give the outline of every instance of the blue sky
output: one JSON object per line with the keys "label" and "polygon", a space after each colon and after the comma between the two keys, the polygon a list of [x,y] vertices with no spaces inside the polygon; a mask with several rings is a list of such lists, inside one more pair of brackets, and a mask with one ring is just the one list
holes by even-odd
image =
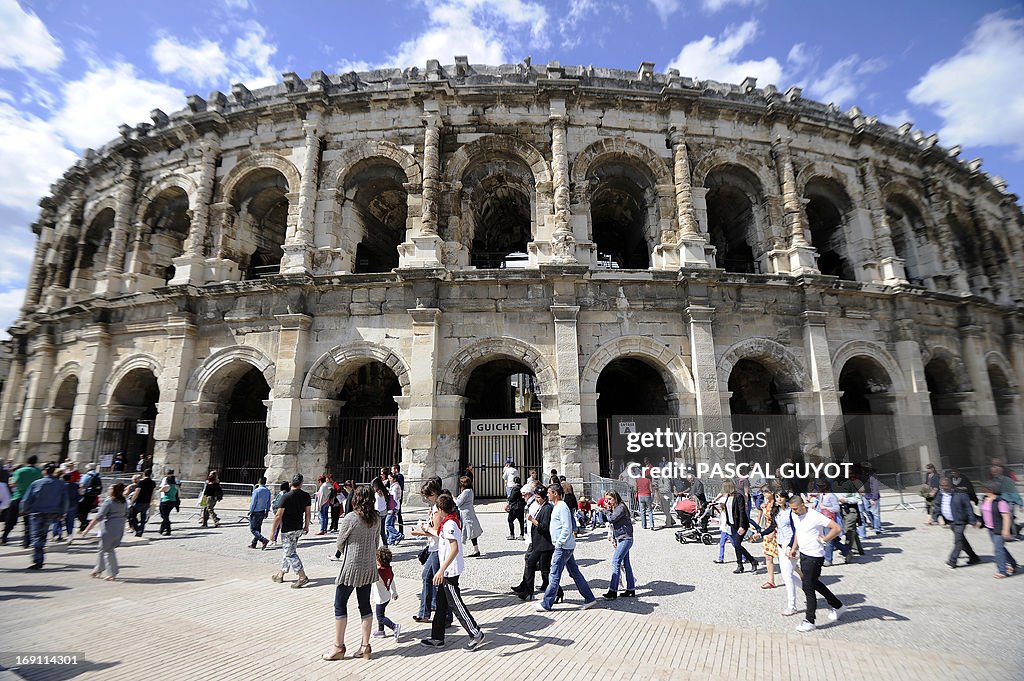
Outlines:
{"label": "blue sky", "polygon": [[1011,191],[1024,196],[1024,19],[1022,3],[975,0],[968,2],[783,2],[779,0],[555,0],[379,0],[364,2],[237,0],[98,2],[0,0],[0,187],[0,236],[6,252],[0,263],[0,330],[9,327],[20,308],[35,241],[28,227],[37,217],[37,201],[86,147],[98,147],[115,136],[120,123],[145,121],[151,109],[180,110],[187,95],[230,90],[231,83],[244,82],[252,89],[272,83],[288,70],[306,77],[313,71],[341,72],[386,66],[423,66],[429,57],[453,64],[455,55],[468,55],[471,63],[514,63],[529,55],[535,61],[636,69],[642,61],[654,61],[658,72],[677,67],[684,76],[737,83],[750,74],[761,85],[802,86],[806,97],[860,109],[895,125],[910,121],[927,134],[937,132],[942,146],[962,145],[964,158],[984,157],[983,171],[1005,178]]}

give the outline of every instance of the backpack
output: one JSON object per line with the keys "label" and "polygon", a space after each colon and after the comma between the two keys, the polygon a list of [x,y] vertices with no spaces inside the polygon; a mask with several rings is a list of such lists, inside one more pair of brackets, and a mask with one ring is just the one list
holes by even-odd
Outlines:
{"label": "backpack", "polygon": [[99,496],[102,492],[102,481],[98,473],[93,473],[86,487],[85,496]]}

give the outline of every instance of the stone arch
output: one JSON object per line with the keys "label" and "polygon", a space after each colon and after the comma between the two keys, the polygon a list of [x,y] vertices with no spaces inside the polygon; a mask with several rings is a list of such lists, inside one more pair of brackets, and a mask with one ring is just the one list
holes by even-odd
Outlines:
{"label": "stone arch", "polygon": [[904,393],[907,389],[907,384],[903,372],[895,358],[880,344],[864,340],[854,340],[846,342],[834,352],[832,359],[833,375],[838,378],[847,362],[856,357],[867,357],[874,361],[887,373],[895,393]]}
{"label": "stone arch", "polygon": [[493,359],[506,358],[521,362],[533,371],[539,386],[540,395],[557,395],[558,391],[556,374],[541,352],[531,345],[521,340],[509,337],[499,337],[480,340],[462,348],[449,360],[438,382],[438,394],[449,395],[461,395],[465,392],[470,376],[475,368]]}
{"label": "stone arch", "polygon": [[808,383],[807,378],[801,364],[791,351],[777,342],[767,338],[750,338],[738,342],[729,347],[722,356],[718,364],[719,388],[720,392],[729,392],[729,378],[737,362],[744,359],[758,361],[774,372],[779,387],[786,392],[802,392]]}
{"label": "stone arch", "polygon": [[659,156],[650,148],[638,142],[621,137],[614,137],[594,142],[578,154],[572,164],[570,176],[572,182],[584,181],[594,167],[609,156],[638,163],[650,173],[657,185],[673,188],[674,183],[667,161]]}
{"label": "stone arch", "polygon": [[153,201],[157,199],[166,189],[178,188],[184,191],[189,200],[189,209],[193,211],[197,188],[194,181],[187,176],[176,173],[160,178],[145,191],[135,212],[134,222],[140,222],[144,220],[146,213]]}
{"label": "stone arch", "polygon": [[408,395],[410,381],[408,365],[396,352],[386,347],[366,341],[360,341],[334,347],[319,357],[307,373],[301,391],[301,398],[318,398],[333,399],[335,394],[341,387],[338,376],[343,375],[363,364],[375,361],[387,366],[397,376],[404,395]]}
{"label": "stone arch", "polygon": [[215,202],[231,201],[238,186],[250,172],[262,169],[274,169],[281,173],[288,185],[289,194],[298,194],[301,178],[299,172],[291,162],[278,154],[266,152],[256,152],[244,157],[229,171],[222,182],[216,196]]}
{"label": "stone arch", "polygon": [[957,384],[957,390],[960,392],[968,392],[973,390],[965,364],[961,356],[949,348],[942,345],[933,345],[928,349],[922,349],[922,364],[926,368],[931,361],[937,359],[944,360],[952,373],[953,377]]}
{"label": "stone arch", "polygon": [[104,384],[99,397],[99,404],[103,406],[109,406],[117,387],[124,378],[131,372],[138,369],[145,369],[150,371],[158,380],[162,373],[162,368],[159,361],[152,355],[140,353],[128,357],[120,362]]}
{"label": "stone arch", "polygon": [[999,370],[1005,378],[1009,387],[1013,390],[1018,393],[1020,389],[1015,377],[1015,373],[1011,364],[1007,358],[999,351],[993,350],[985,354],[985,362],[986,368],[990,371],[994,368]]}
{"label": "stone arch", "polygon": [[583,369],[581,379],[581,394],[592,394],[597,392],[597,383],[603,369],[614,360],[626,357],[647,360],[661,375],[667,386],[671,386],[672,391],[678,393],[695,393],[695,385],[689,369],[679,355],[649,338],[640,336],[622,336],[602,345],[591,355]]}
{"label": "stone arch", "polygon": [[212,397],[223,390],[225,381],[236,377],[232,371],[222,371],[234,364],[254,367],[262,373],[267,383],[272,389],[274,384],[275,365],[265,353],[250,346],[231,346],[212,353],[193,374],[188,383],[185,393],[185,402],[212,401]]}
{"label": "stone arch", "polygon": [[109,209],[116,215],[117,211],[117,197],[108,195],[89,205],[83,212],[81,225],[82,225],[83,234],[87,231],[89,226],[104,210]]}
{"label": "stone arch", "polygon": [[80,380],[81,370],[80,364],[75,361],[69,361],[63,365],[57,373],[53,376],[51,388],[46,403],[48,407],[54,407],[64,383],[68,378],[73,377]]}
{"label": "stone arch", "polygon": [[417,187],[422,184],[422,171],[419,163],[413,155],[392,142],[384,140],[362,142],[355,146],[348,149],[331,165],[331,169],[324,176],[332,179],[331,187],[341,188],[351,172],[365,161],[370,161],[381,158],[391,160],[402,168],[410,185]]}
{"label": "stone arch", "polygon": [[444,181],[450,183],[459,182],[472,163],[481,157],[486,157],[487,154],[496,152],[509,154],[522,160],[531,170],[536,184],[551,183],[550,169],[543,155],[533,146],[515,137],[507,135],[496,134],[486,136],[459,147],[448,162],[444,172]]}
{"label": "stone arch", "polygon": [[765,197],[774,195],[779,192],[773,190],[777,185],[777,179],[768,170],[769,165],[766,161],[761,160],[750,154],[733,150],[719,149],[713,149],[702,157],[693,168],[692,175],[692,183],[694,187],[704,187],[708,175],[719,166],[732,165],[739,166],[754,175],[759,181]]}
{"label": "stone arch", "polygon": [[848,200],[853,204],[855,193],[854,189],[850,186],[848,176],[841,171],[838,165],[830,163],[809,162],[800,168],[796,176],[797,191],[800,196],[804,196],[808,184],[813,180],[817,179],[834,182],[844,191]]}

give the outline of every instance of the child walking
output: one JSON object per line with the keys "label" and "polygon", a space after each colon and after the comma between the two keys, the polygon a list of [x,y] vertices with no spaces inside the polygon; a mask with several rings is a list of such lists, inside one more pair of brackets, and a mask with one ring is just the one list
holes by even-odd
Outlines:
{"label": "child walking", "polygon": [[385,637],[385,627],[393,631],[395,642],[399,641],[401,630],[401,625],[390,620],[385,613],[387,606],[391,600],[398,600],[398,593],[391,564],[393,556],[391,551],[385,547],[380,547],[376,554],[378,578],[373,591],[373,599],[377,624],[377,630],[371,635],[375,638]]}

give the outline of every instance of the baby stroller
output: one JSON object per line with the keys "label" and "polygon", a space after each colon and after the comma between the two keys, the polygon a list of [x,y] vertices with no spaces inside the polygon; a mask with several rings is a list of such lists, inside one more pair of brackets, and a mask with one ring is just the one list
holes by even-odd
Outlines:
{"label": "baby stroller", "polygon": [[675,533],[676,540],[682,544],[693,542],[708,545],[715,543],[716,539],[712,534],[702,527],[706,527],[713,510],[713,504],[707,504],[702,511],[694,499],[682,499],[676,506],[676,513],[682,528]]}

